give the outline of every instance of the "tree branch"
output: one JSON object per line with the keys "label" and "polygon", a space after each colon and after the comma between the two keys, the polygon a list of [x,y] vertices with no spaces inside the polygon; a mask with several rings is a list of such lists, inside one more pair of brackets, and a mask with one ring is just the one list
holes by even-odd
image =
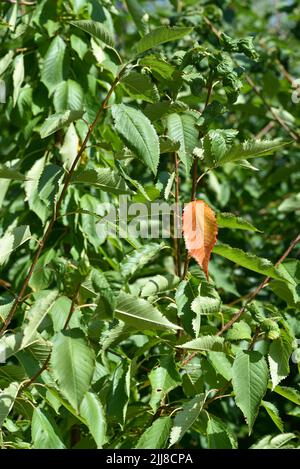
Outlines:
{"label": "tree branch", "polygon": [[180,240],[178,237],[178,228],[179,206],[179,171],[178,173],[179,163],[178,156],[176,152],[174,152],[174,157],[175,179],[175,202],[176,208],[174,214],[174,243],[175,259],[175,263],[176,275],[181,276],[181,261]]}
{"label": "tree branch", "polygon": [[[225,324],[222,328],[216,335],[220,336],[230,328],[231,328],[234,323],[241,317],[245,310],[247,306],[257,295],[268,283],[271,277],[266,277],[263,281],[248,297],[245,303],[229,322]],[[280,263],[284,261],[285,259],[296,245],[300,242],[300,234],[292,241],[287,249],[277,262],[276,261],[275,267],[278,267]],[[198,352],[193,352],[184,360],[182,362],[181,366],[184,367],[196,356]],[[255,339],[256,341],[256,336]]]}
{"label": "tree branch", "polygon": [[0,331],[0,337],[4,333],[13,318],[15,313],[28,285],[41,254],[59,215],[60,209],[75,170],[81,156],[85,150],[90,137],[99,121],[101,116],[105,109],[111,96],[119,82],[121,77],[125,71],[126,64],[121,70],[113,82],[104,100],[101,105],[93,122],[89,127],[87,134],[76,156],[68,173],[66,174],[61,194],[54,208],[54,211],[52,217],[35,253],[31,266],[28,273],[7,317],[3,326]]}
{"label": "tree branch", "polygon": [[23,387],[22,385],[19,392],[23,391],[36,381],[39,376],[45,371],[49,363],[51,355],[51,351],[50,351],[45,361],[40,369],[27,381],[23,383]]}
{"label": "tree branch", "polygon": [[[191,199],[190,197],[191,202],[195,200],[196,199],[196,195],[198,180],[198,160],[196,156],[194,158],[192,172],[192,180]],[[211,73],[208,79],[207,92],[206,100],[205,102],[203,112],[207,108],[211,96],[213,83],[213,74]],[[186,277],[189,265],[190,255],[189,257],[188,251],[186,254],[182,278],[184,279]],[[199,179],[199,181],[202,177],[202,174]]]}
{"label": "tree branch", "polygon": [[[270,281],[270,277],[266,277],[261,283],[248,297],[244,305],[240,309],[232,318],[229,322],[225,324],[222,329],[215,335],[220,336],[230,328],[231,328],[234,323],[239,320],[239,319],[245,311],[245,310],[248,305],[258,294],[268,283]],[[282,263],[292,250],[300,241],[300,233],[291,243],[287,249],[277,262],[276,261],[275,267],[278,267]]]}

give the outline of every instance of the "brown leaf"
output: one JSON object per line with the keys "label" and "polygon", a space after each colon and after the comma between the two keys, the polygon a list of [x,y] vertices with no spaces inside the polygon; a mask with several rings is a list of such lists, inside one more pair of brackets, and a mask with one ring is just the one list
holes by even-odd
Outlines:
{"label": "brown leaf", "polygon": [[218,227],[215,214],[211,208],[202,200],[196,200],[185,205],[183,216],[183,231],[186,247],[190,256],[196,260],[205,273],[208,280],[208,265],[210,258],[211,252],[217,240]]}

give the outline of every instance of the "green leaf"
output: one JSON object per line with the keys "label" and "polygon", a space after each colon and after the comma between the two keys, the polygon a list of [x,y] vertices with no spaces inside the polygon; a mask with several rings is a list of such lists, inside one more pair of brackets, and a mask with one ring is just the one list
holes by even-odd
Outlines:
{"label": "green leaf", "polygon": [[227,213],[226,212],[222,213],[218,213],[217,216],[217,220],[218,228],[227,228],[244,230],[255,231],[259,232],[261,230],[259,230],[255,227],[247,220],[237,216],[231,213]]}
{"label": "green leaf", "polygon": [[149,26],[148,28],[148,23],[149,15],[145,13],[138,0],[125,0],[127,7],[128,10],[141,36],[142,36],[148,32]]}
{"label": "green leaf", "polygon": [[55,198],[59,192],[61,179],[62,179],[64,175],[64,171],[62,167],[52,164],[50,164],[45,166],[40,176],[38,183],[38,187],[37,187],[39,199],[44,202],[46,206],[54,206]]}
{"label": "green leaf", "polygon": [[201,316],[196,314],[191,308],[191,302],[199,295],[198,288],[198,282],[194,283],[193,279],[181,281],[176,291],[175,295],[175,299],[177,307],[178,312],[177,313],[180,318],[182,324],[184,329],[190,336],[195,337],[199,335],[201,323]]}
{"label": "green leaf", "polygon": [[66,45],[63,39],[59,36],[55,36],[50,45],[43,60],[41,75],[42,82],[45,84],[51,94],[56,89],[57,85],[63,81],[65,77],[65,71],[64,69],[65,65],[65,61]]}
{"label": "green leaf", "polygon": [[[106,230],[110,228],[109,220],[105,219],[103,211],[99,210],[99,200],[88,193],[85,193],[80,199],[80,209],[82,210],[81,219],[81,230],[83,235],[89,242],[94,248],[97,251],[106,238],[107,232]],[[97,214],[97,210],[100,211],[101,215]]]}
{"label": "green leaf", "polygon": [[147,104],[145,108],[143,110],[144,113],[152,122],[159,121],[162,117],[163,116],[169,112],[170,108],[170,103],[165,101],[161,102],[157,102],[152,104]]}
{"label": "green leaf", "polygon": [[1,429],[2,425],[6,418],[9,414],[14,404],[20,388],[20,383],[16,382],[12,382],[7,388],[3,389],[0,393],[0,427]]}
{"label": "green leaf", "polygon": [[[55,301],[52,307],[49,312],[49,316],[50,316],[53,324],[53,328],[54,332],[60,332],[63,328],[69,314],[72,302],[68,297],[64,296],[59,296]],[[74,319],[74,315],[73,314],[68,325],[71,327],[76,327],[73,323]]]}
{"label": "green leaf", "polygon": [[0,76],[4,73],[12,62],[13,60],[14,55],[14,51],[10,50],[7,54],[0,59]]}
{"label": "green leaf", "polygon": [[80,415],[85,419],[87,426],[97,445],[97,449],[101,449],[106,442],[106,432],[107,428],[106,419],[105,413],[102,405],[96,394],[91,392],[87,392],[84,397],[81,403],[80,408]]}
{"label": "green leaf", "polygon": [[112,105],[112,113],[115,123],[115,128],[128,147],[150,168],[152,172],[156,175],[159,161],[160,150],[159,149],[159,140],[156,131],[147,117],[140,111],[123,104]]}
{"label": "green leaf", "polygon": [[90,186],[95,186],[103,191],[115,194],[128,194],[131,192],[126,185],[124,179],[115,171],[113,171],[109,168],[98,168],[96,169],[89,169],[79,170],[76,172],[74,174],[71,182],[75,184],[86,184]]}
{"label": "green leaf", "polygon": [[268,358],[272,383],[272,390],[285,378],[289,375],[290,371],[289,362],[293,349],[292,343],[292,339],[283,331],[281,331],[281,336],[277,339],[272,341],[271,345],[270,345]]}
{"label": "green leaf", "polygon": [[180,279],[176,276],[171,274],[167,274],[165,275],[157,275],[150,277],[141,290],[140,295],[142,297],[147,297],[170,291],[175,289]]}
{"label": "green leaf", "polygon": [[226,338],[231,341],[240,340],[250,340],[251,338],[251,328],[245,321],[241,320],[242,321],[236,322],[234,323],[231,329],[228,330]]}
{"label": "green leaf", "polygon": [[150,427],[146,429],[139,439],[137,445],[134,447],[137,449],[165,449],[169,436],[172,424],[172,419],[168,416],[165,417],[161,417],[155,420]]}
{"label": "green leaf", "polygon": [[206,134],[203,140],[203,145],[205,161],[209,167],[215,167],[224,155],[225,154],[229,144],[231,143],[238,132],[232,129],[212,129]]}
{"label": "green leaf", "polygon": [[121,174],[124,179],[132,184],[141,194],[145,199],[145,200],[150,201],[152,200],[150,196],[147,192],[144,187],[140,182],[135,179],[131,178],[125,171],[121,164],[117,161],[116,160],[116,164]]}
{"label": "green leaf", "polygon": [[160,362],[160,366],[152,370],[149,374],[149,379],[151,384],[152,390],[151,396],[149,404],[153,411],[156,412],[160,405],[163,399],[165,399],[168,393],[172,390],[179,386],[181,382],[181,378],[176,368],[173,357],[168,355],[166,356],[162,356]]}
{"label": "green leaf", "polygon": [[107,413],[109,417],[115,420],[122,426],[125,422],[130,392],[130,376],[131,368],[130,364],[126,361],[121,361],[118,365],[114,373],[110,390],[109,397],[107,404]]}
{"label": "green leaf", "polygon": [[83,91],[80,85],[76,82],[70,79],[59,83],[55,90],[53,100],[55,111],[58,112],[66,110],[77,110],[81,109],[83,101]]}
{"label": "green leaf", "polygon": [[[175,71],[175,67],[164,60],[160,56],[154,55],[147,55],[141,59],[140,58],[139,64],[150,69],[154,76],[160,79],[171,80],[172,76]],[[166,102],[160,103],[165,105],[170,104]]]}
{"label": "green leaf", "polygon": [[253,42],[253,37],[245,37],[241,39],[234,39],[222,32],[219,38],[219,40],[224,50],[232,52],[244,53],[248,57],[254,60],[258,60],[259,56],[254,47]]}
{"label": "green leaf", "polygon": [[295,407],[291,409],[291,410],[287,412],[287,414],[292,416],[295,417],[300,418],[300,407],[298,406],[299,407]]}
{"label": "green leaf", "polygon": [[152,82],[148,75],[139,73],[135,71],[131,71],[131,72],[122,78],[121,84],[132,97],[133,95],[136,99],[140,99],[149,103],[153,103],[159,100],[159,95],[157,90],[155,86]]}
{"label": "green leaf", "polygon": [[66,132],[64,138],[63,144],[60,148],[60,155],[62,156],[63,166],[68,170],[70,170],[71,166],[76,157],[78,150],[79,146],[79,139],[75,127],[73,123],[71,123]]}
{"label": "green leaf", "polygon": [[191,305],[191,309],[197,314],[204,315],[215,314],[219,312],[220,310],[221,303],[219,299],[210,297],[202,296],[197,296],[193,301]]}
{"label": "green leaf", "polygon": [[198,135],[199,133],[195,125],[196,124],[196,120],[192,115],[188,114],[180,114],[172,113],[167,116],[167,121],[168,135],[170,139],[180,144],[180,148],[178,152],[179,158],[184,163],[187,173],[190,169],[193,161],[192,153],[194,149],[198,144]]}
{"label": "green leaf", "polygon": [[284,431],[283,423],[281,419],[277,408],[273,403],[266,401],[263,400],[261,403],[261,406],[264,407],[270,417],[278,429],[282,432]]}
{"label": "green leaf", "polygon": [[168,200],[170,196],[172,188],[174,183],[175,177],[175,172],[172,172],[169,176],[167,184],[165,186],[164,192],[164,196],[165,200]]}
{"label": "green leaf", "polygon": [[32,307],[27,312],[25,325],[23,331],[23,338],[22,340],[23,344],[31,342],[35,336],[37,330],[39,326],[43,320],[50,311],[54,304],[57,299],[58,291],[54,290],[46,290],[36,294],[36,300]]}
{"label": "green leaf", "polygon": [[98,314],[101,320],[106,319],[112,319],[113,314],[116,304],[116,298],[114,293],[110,286],[103,272],[93,268],[88,278],[81,284],[80,291],[81,295],[86,294],[88,299],[89,297],[96,298],[93,300],[97,305],[95,310],[95,314]]}
{"label": "green leaf", "polygon": [[27,333],[25,340],[23,331],[17,331],[16,333],[6,334],[0,339],[0,362],[4,362],[10,357],[17,354],[21,350],[30,346],[35,343],[42,343],[43,345],[48,344],[36,334],[32,334]]}
{"label": "green leaf", "polygon": [[2,164],[0,164],[0,179],[6,179],[23,181],[26,179],[24,175],[14,168],[8,167]]}
{"label": "green leaf", "polygon": [[289,306],[294,307],[300,302],[300,296],[298,293],[298,283],[300,283],[300,261],[293,259],[287,259],[282,263],[278,266],[278,270],[285,276],[289,283],[285,283],[280,281],[274,280],[270,282],[270,287],[273,292],[280,298],[284,300]]}
{"label": "green leaf", "polygon": [[180,146],[181,145],[177,142],[172,141],[169,137],[165,136],[161,136],[159,137],[160,149],[160,153],[162,154],[167,153],[171,153],[176,152],[179,150]]}
{"label": "green leaf", "polygon": [[232,377],[232,363],[228,358],[224,352],[209,351],[207,355],[208,359],[214,368],[217,373],[224,377],[227,381],[231,381]]}
{"label": "green leaf", "polygon": [[191,309],[196,315],[192,321],[192,326],[194,333],[195,337],[198,337],[200,331],[201,319],[201,315],[217,314],[220,310],[221,304],[220,300],[215,298],[203,296],[198,296],[191,302]]}
{"label": "green leaf", "polygon": [[259,440],[259,442],[251,446],[250,449],[281,449],[290,448],[290,446],[286,446],[291,440],[296,438],[296,435],[292,433],[283,433],[285,434],[281,434],[274,437],[272,435],[268,435]]}
{"label": "green leaf", "polygon": [[278,208],[279,211],[282,212],[286,213],[290,212],[299,211],[300,209],[300,193],[296,193],[298,194],[293,194],[289,197],[285,198],[281,203]]}
{"label": "green leaf", "polygon": [[156,257],[161,250],[165,247],[164,243],[159,244],[157,243],[148,243],[140,248],[133,251],[127,255],[120,265],[120,269],[121,273],[124,278],[128,279],[141,269]]}
{"label": "green leaf", "polygon": [[[2,304],[1,302],[0,307],[0,321],[4,322],[5,320],[8,316],[12,306],[13,306],[14,302],[15,301],[10,301],[10,302]],[[1,364],[1,359],[0,362]]]}
{"label": "green leaf", "polygon": [[113,48],[115,44],[114,42],[114,38],[113,37],[107,28],[101,23],[96,21],[88,20],[79,20],[77,21],[71,21],[70,24],[86,32],[90,35],[94,37],[99,39],[107,45]]}
{"label": "green leaf", "polygon": [[77,53],[81,60],[83,60],[87,52],[89,47],[85,40],[84,40],[80,37],[74,34],[73,33],[70,37],[70,43],[73,50]]}
{"label": "green leaf", "polygon": [[75,110],[67,110],[63,112],[59,112],[48,117],[42,125],[40,131],[41,138],[45,138],[54,133],[58,130],[68,125],[72,122],[81,118],[85,111]]}
{"label": "green leaf", "polygon": [[237,449],[238,446],[236,438],[229,429],[228,424],[223,421],[219,418],[209,414],[208,416],[207,431],[208,445],[209,449]]}
{"label": "green leaf", "polygon": [[193,424],[198,417],[203,408],[205,401],[205,394],[197,394],[194,398],[183,405],[182,409],[177,412],[174,419],[173,424],[171,431],[169,447],[180,441],[181,439]]}
{"label": "green leaf", "polygon": [[224,342],[224,338],[216,336],[209,335],[205,335],[192,340],[178,346],[176,347],[180,348],[197,351],[226,351],[227,346]]}
{"label": "green leaf", "polygon": [[281,386],[276,386],[274,390],[276,393],[284,397],[294,403],[300,406],[300,392],[294,388]]}
{"label": "green leaf", "polygon": [[26,199],[28,202],[30,210],[37,214],[44,225],[48,215],[48,209],[45,203],[40,200],[38,191],[39,181],[45,167],[46,161],[45,156],[36,161],[32,167],[27,174],[27,178],[25,182],[25,187]]}
{"label": "green leaf", "polygon": [[215,166],[223,165],[223,164],[231,162],[235,162],[240,160],[258,157],[266,156],[271,154],[290,143],[290,141],[287,142],[280,139],[276,139],[272,140],[261,140],[246,141],[238,145],[234,145],[230,148],[215,162]]}
{"label": "green leaf", "polygon": [[70,330],[61,332],[56,335],[53,342],[53,348],[51,358],[51,364],[53,376],[57,381],[60,391],[76,411],[79,412],[79,408],[85,394],[89,389],[94,372],[95,362],[94,351],[89,345],[80,329],[72,329]]}
{"label": "green leaf", "polygon": [[254,422],[258,413],[259,407],[267,389],[268,383],[268,368],[265,358],[259,352],[240,350],[236,356],[233,365],[233,377],[232,381],[236,404],[240,408],[243,413],[249,428],[249,434],[251,433]]}
{"label": "green leaf", "polygon": [[228,245],[219,243],[213,247],[213,252],[222,256],[243,267],[269,277],[280,280],[287,281],[283,276],[278,269],[276,269],[270,261],[264,258],[258,257],[251,253],[247,253],[237,248],[232,247]]}
{"label": "green leaf", "polygon": [[29,226],[25,225],[21,225],[8,232],[0,239],[0,266],[9,258],[9,255],[21,245],[30,239],[31,237]]}
{"label": "green leaf", "polygon": [[13,81],[14,88],[13,93],[13,106],[15,106],[17,102],[22,84],[24,80],[24,73],[25,75],[24,66],[24,61],[23,54],[19,54],[21,55],[17,55],[14,62]]}
{"label": "green leaf", "polygon": [[57,428],[54,428],[52,424],[47,417],[44,410],[38,409],[40,408],[35,408],[33,413],[31,427],[31,431],[33,443],[34,448],[39,449],[65,449],[65,446],[57,434]]}
{"label": "green leaf", "polygon": [[117,306],[115,311],[116,317],[138,330],[149,330],[166,329],[177,330],[182,328],[170,322],[159,310],[146,300],[137,298],[121,291],[117,302]]}
{"label": "green leaf", "polygon": [[163,26],[157,28],[146,35],[135,45],[134,50],[137,55],[143,53],[148,50],[166,42],[173,41],[177,40],[192,32],[193,28],[179,27],[171,27]]}

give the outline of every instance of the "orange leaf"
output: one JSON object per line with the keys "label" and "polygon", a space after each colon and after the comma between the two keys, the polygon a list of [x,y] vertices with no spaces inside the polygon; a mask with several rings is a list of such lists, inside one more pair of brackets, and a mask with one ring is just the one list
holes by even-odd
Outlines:
{"label": "orange leaf", "polygon": [[190,256],[196,260],[205,273],[208,280],[208,265],[210,258],[211,252],[217,240],[218,229],[215,214],[211,208],[202,200],[196,200],[185,205],[183,216],[183,231],[186,247]]}

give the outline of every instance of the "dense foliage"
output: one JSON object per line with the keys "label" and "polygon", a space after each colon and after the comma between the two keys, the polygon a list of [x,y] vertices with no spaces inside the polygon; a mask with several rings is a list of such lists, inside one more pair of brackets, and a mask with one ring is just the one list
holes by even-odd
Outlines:
{"label": "dense foliage", "polygon": [[[300,448],[297,426],[300,417],[299,352],[300,263],[297,259],[300,204],[299,122],[300,54],[299,40],[300,2],[288,1],[122,0],[43,0],[36,2],[0,2],[0,40],[1,153],[0,174],[0,444],[1,448]],[[188,255],[183,239],[175,237],[180,213],[171,216],[171,233],[151,212],[154,203],[185,204],[197,199],[205,202],[204,237],[209,235],[207,214],[217,219],[218,235],[205,276],[205,264]]]}

